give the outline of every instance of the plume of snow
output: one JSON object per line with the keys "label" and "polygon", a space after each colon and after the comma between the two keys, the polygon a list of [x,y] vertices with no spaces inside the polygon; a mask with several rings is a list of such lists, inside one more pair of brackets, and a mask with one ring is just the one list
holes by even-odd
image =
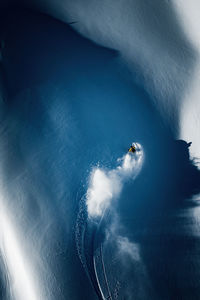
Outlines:
{"label": "plume of snow", "polygon": [[128,153],[121,158],[117,160],[121,164],[114,169],[110,170],[104,170],[98,167],[93,170],[90,177],[89,185],[86,196],[86,201],[88,213],[89,217],[101,217],[106,209],[108,208],[113,200],[119,197],[125,181],[130,178],[135,178],[139,172],[141,168],[143,159],[143,152],[141,146],[137,144],[137,150],[134,154]]}
{"label": "plume of snow", "polygon": [[120,253],[124,255],[125,254],[126,254],[132,259],[135,261],[139,261],[140,259],[140,257],[138,245],[130,241],[127,237],[119,236],[118,235],[117,240],[118,248]]}

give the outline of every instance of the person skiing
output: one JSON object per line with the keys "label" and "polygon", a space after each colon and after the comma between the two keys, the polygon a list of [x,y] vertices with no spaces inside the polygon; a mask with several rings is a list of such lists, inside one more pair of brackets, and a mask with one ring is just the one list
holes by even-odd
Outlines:
{"label": "person skiing", "polygon": [[136,152],[136,147],[133,143],[130,148],[129,147],[128,152],[132,152],[132,153]]}

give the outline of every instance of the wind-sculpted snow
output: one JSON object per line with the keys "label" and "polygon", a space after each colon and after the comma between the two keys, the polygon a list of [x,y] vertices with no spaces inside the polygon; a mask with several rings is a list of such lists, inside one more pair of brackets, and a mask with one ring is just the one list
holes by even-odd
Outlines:
{"label": "wind-sculpted snow", "polygon": [[[151,93],[155,106],[160,112],[163,118],[171,129],[175,137],[180,137],[179,127],[184,121],[181,111],[182,106],[185,101],[185,94],[192,84],[192,75],[195,71],[195,64],[198,60],[194,46],[199,40],[198,36],[199,28],[194,25],[198,24],[198,14],[199,6],[198,1],[194,0],[190,1],[162,1],[156,0],[148,2],[143,0],[126,1],[126,6],[122,0],[108,2],[103,0],[101,4],[97,1],[87,0],[85,6],[85,2],[78,0],[74,2],[68,0],[62,1],[51,0],[42,2],[37,0],[37,5],[42,9],[54,16],[65,21],[76,21],[73,27],[86,36],[98,43],[119,50],[130,69],[139,79],[141,73],[140,83]],[[195,103],[191,103],[192,109],[195,109]],[[194,36],[195,42],[190,39]],[[192,125],[193,131],[196,125]]]}
{"label": "wind-sculpted snow", "polygon": [[23,300],[27,299],[32,300],[38,300],[41,296],[41,290],[39,294],[35,285],[35,280],[34,275],[30,267],[30,263],[27,257],[24,252],[24,248],[20,243],[20,237],[16,229],[12,223],[11,219],[8,214],[5,210],[1,204],[0,221],[1,230],[0,241],[0,247],[6,269],[7,275],[9,279],[10,289],[9,287],[11,299]]}
{"label": "wind-sculpted snow", "polygon": [[73,2],[69,0],[61,1],[62,0],[38,1],[31,1],[36,2],[40,9],[45,11],[57,18],[66,21],[75,21],[73,27],[84,35],[102,45],[111,47],[120,51],[123,59],[127,64],[133,74],[137,74],[139,81],[152,96],[155,105],[155,109],[159,111],[163,119],[171,129],[175,138],[180,138],[193,143],[190,150],[191,157],[200,157],[199,135],[200,127],[199,117],[200,111],[199,100],[200,88],[200,79],[199,72],[200,68],[199,19],[199,1],[195,0],[187,1],[183,0],[165,1],[154,0],[154,1],[137,0],[131,1],[126,1],[126,6],[122,0],[105,2],[86,0],[87,5],[80,0]]}
{"label": "wind-sculpted snow", "polygon": [[[186,290],[193,290],[194,297],[199,297],[199,242],[192,237],[193,223],[188,227],[193,217],[186,216],[183,223],[180,208],[188,204],[188,200],[199,191],[200,174],[189,159],[189,143],[173,140],[174,135],[163,120],[169,119],[171,128],[178,121],[176,117],[193,63],[191,50],[179,29],[175,36],[173,31],[179,28],[171,6],[158,0],[151,2],[135,0],[130,3],[132,10],[120,0],[113,6],[104,0],[109,11],[99,14],[99,1],[94,1],[94,9],[78,9],[82,2],[68,2],[69,6],[75,5],[82,16],[76,15],[74,27],[89,25],[88,32],[81,32],[97,42],[118,49],[127,60],[137,79],[145,72],[144,85],[151,91],[157,90],[157,101],[131,80],[133,76],[117,63],[117,51],[101,47],[80,35],[69,26],[44,15],[25,11],[2,13],[0,21],[4,29],[5,45],[2,55],[2,82],[6,81],[7,93],[0,93],[7,96],[0,114],[0,165],[1,185],[5,188],[7,196],[2,198],[7,214],[0,208],[1,235],[0,298],[5,300],[4,291],[13,299],[20,300],[40,299],[44,300],[87,299],[142,299],[173,299],[174,295],[189,300]],[[145,150],[145,165],[143,150],[122,156],[132,139],[140,141]],[[188,140],[193,129],[188,116]],[[126,28],[119,26],[119,20],[127,21]],[[121,11],[128,17],[119,18]],[[187,105],[183,110],[184,115],[188,112]],[[161,109],[163,118],[156,111]],[[60,2],[51,1],[57,6]],[[155,108],[150,102],[154,100]]]}
{"label": "wind-sculpted snow", "polygon": [[100,217],[104,213],[105,209],[109,207],[112,201],[116,199],[120,194],[124,183],[127,179],[131,178],[135,178],[140,170],[142,165],[143,156],[143,152],[141,147],[142,146],[138,145],[138,150],[133,154],[128,153],[121,158],[118,159],[119,166],[115,169],[111,170],[104,170],[100,168],[94,168],[90,177],[89,187],[87,192],[86,199],[87,207],[88,211],[88,215],[92,217]]}

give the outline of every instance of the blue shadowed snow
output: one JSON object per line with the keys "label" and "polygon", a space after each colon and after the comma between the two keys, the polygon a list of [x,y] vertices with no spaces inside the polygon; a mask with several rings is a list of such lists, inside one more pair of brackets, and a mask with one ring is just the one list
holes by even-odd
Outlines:
{"label": "blue shadowed snow", "polygon": [[[147,94],[122,74],[123,70],[118,63],[116,51],[101,47],[82,37],[68,26],[46,16],[23,11],[15,12],[7,14],[0,22],[4,22],[5,47],[3,58],[6,84],[9,96],[4,108],[5,112],[1,122],[1,143],[0,147],[2,180],[7,197],[6,204],[9,208],[32,251],[30,255],[44,290],[45,299],[95,299],[105,293],[113,299],[173,299],[174,295],[181,296],[185,290],[185,278],[190,277],[190,271],[182,268],[183,253],[180,259],[179,250],[174,251],[170,239],[175,240],[176,248],[191,246],[192,241],[180,236],[179,245],[172,233],[165,232],[165,228],[170,228],[171,220],[166,218],[166,214],[176,213],[186,205],[184,200],[199,192],[199,173],[189,160],[187,144],[183,141],[173,141],[169,128],[166,128],[156,111],[151,105]],[[93,168],[98,168],[107,172],[117,168],[119,158],[126,154],[128,149],[133,141],[141,144],[145,157],[141,170],[135,180],[131,176],[124,182],[117,201],[112,202],[100,220],[96,221],[89,219],[86,204],[87,193]],[[178,273],[170,262],[171,251],[176,258],[180,272],[185,272],[185,276],[179,285],[178,291],[172,283],[178,281]],[[188,290],[194,286],[191,279]],[[162,275],[164,265],[166,276]],[[198,294],[199,286],[193,292]],[[164,238],[165,246],[161,243]]]}

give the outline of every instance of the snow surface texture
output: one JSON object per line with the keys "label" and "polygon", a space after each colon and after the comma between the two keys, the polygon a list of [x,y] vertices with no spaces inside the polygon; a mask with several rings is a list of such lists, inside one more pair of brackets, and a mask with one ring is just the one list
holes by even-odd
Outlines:
{"label": "snow surface texture", "polygon": [[[101,0],[101,5],[96,1],[67,1],[47,1],[39,4],[42,11],[46,11],[62,20],[69,21],[78,21],[72,26],[80,32],[98,43],[119,50],[123,59],[135,73],[139,72],[138,80],[149,92],[153,97],[155,106],[161,113],[163,118],[172,129],[175,137],[180,137],[193,143],[191,149],[192,156],[199,157],[199,109],[199,64],[199,44],[198,40],[199,24],[198,17],[195,17],[198,11],[198,1],[185,2],[180,0],[169,3],[168,1],[127,1],[125,6],[123,1],[107,2]],[[54,207],[50,210],[52,195],[49,191],[52,185],[54,199],[59,199],[59,207],[65,212],[70,211],[68,218],[72,215],[70,207],[64,210],[60,203],[60,199],[71,199],[62,187],[66,185],[66,175],[61,172],[56,174],[51,182],[46,186],[37,172],[37,167],[43,164],[38,163],[34,152],[32,156],[28,156],[23,165],[27,166],[27,161],[31,162],[28,171],[41,181],[42,191],[38,188],[38,184],[33,184],[33,180],[19,171],[13,162],[11,154],[8,160],[15,170],[17,180],[22,180],[23,186],[27,188],[28,179],[31,183],[31,192],[22,199],[21,190],[15,186],[11,189],[11,180],[9,180],[9,188],[15,196],[18,209],[13,206],[19,220],[24,220],[23,231],[16,231],[15,224],[10,217],[11,212],[1,219],[3,229],[9,234],[4,235],[4,230],[1,238],[5,239],[3,248],[1,249],[12,279],[18,276],[17,270],[21,269],[23,275],[23,265],[20,256],[31,257],[31,264],[25,279],[36,277],[30,273],[32,265],[36,265],[34,269],[38,269],[45,281],[48,271],[45,264],[35,263],[33,257],[37,257],[37,253],[41,254],[40,243],[42,250],[45,255],[42,259],[49,259],[48,245],[47,241],[57,241],[60,226],[54,220]],[[97,175],[103,180],[96,190],[95,181],[91,178],[90,192],[87,196],[94,201],[101,201],[98,210],[94,215],[101,215],[111,202],[120,195],[125,178],[117,169],[109,171],[98,169]],[[138,260],[137,248],[130,250],[132,243],[123,236],[117,240],[119,247],[128,253],[134,253],[135,260]],[[22,281],[18,280],[14,290],[19,299],[31,298],[20,286]],[[24,251],[19,255],[21,245],[29,244],[29,249],[33,245],[37,249],[36,254],[30,255],[30,251]],[[39,204],[36,208],[32,218],[28,213],[29,205],[37,199]],[[44,146],[40,140],[38,155],[42,158],[42,154],[49,152],[49,148]],[[16,249],[15,254],[20,265],[16,267],[10,259],[14,245]],[[98,195],[105,183],[110,191],[103,194],[104,198],[103,204]],[[79,271],[73,276],[74,262],[69,255],[68,261],[72,261],[73,267],[70,271],[70,276],[66,276],[65,280],[76,278]],[[33,237],[32,228],[42,236],[38,246],[38,239]],[[55,127],[56,123],[52,127],[56,128],[55,135],[63,138],[63,134],[60,134],[62,127]],[[58,256],[53,256],[50,262],[56,262],[56,267],[52,265],[52,270],[56,270],[58,263]],[[58,299],[59,295],[52,295],[42,299]],[[25,136],[17,135],[16,141],[26,140]],[[51,287],[59,284],[51,276]],[[17,213],[23,206],[24,219]],[[66,226],[67,232],[65,236],[69,236],[72,226]],[[61,253],[62,247],[58,242],[59,248],[52,253]],[[195,272],[191,269],[193,274],[199,270],[199,265],[195,262]],[[32,286],[26,284],[30,292],[35,286],[34,281]],[[22,236],[26,236],[27,241],[20,243]],[[56,164],[63,167],[63,163],[61,159]],[[17,128],[16,123],[11,121],[12,126]],[[70,283],[65,281],[64,285],[70,287]],[[7,244],[12,237],[12,246]],[[37,265],[44,266],[41,272]],[[29,235],[24,229],[29,227]],[[43,185],[46,193],[43,198]],[[8,148],[6,143],[5,148],[7,154]],[[64,260],[60,259],[62,267]],[[53,154],[48,161],[52,161]],[[118,184],[117,188],[111,184]],[[63,152],[58,155],[62,158]],[[194,227],[195,233],[199,231]],[[34,141],[32,134],[30,139]],[[188,224],[186,219],[184,225]],[[58,290],[62,292],[60,286]]]}
{"label": "snow surface texture", "polygon": [[139,0],[127,1],[125,6],[123,0],[109,1],[104,0],[100,2],[96,0],[76,1],[65,0],[65,1],[46,0],[41,3],[41,1],[32,1],[33,5],[45,12],[67,22],[75,21],[73,27],[85,36],[102,45],[110,47],[120,51],[123,61],[126,61],[131,71],[135,74],[136,70],[142,75],[138,76],[138,82],[144,86],[151,95],[157,110],[159,110],[164,120],[171,128],[175,138],[181,138],[188,142],[192,141],[192,145],[190,149],[191,157],[196,158],[200,157],[200,148],[199,141],[200,123],[199,119],[200,111],[199,97],[200,91],[200,59],[199,52],[200,48],[199,37],[200,28],[199,15],[200,4],[198,0],[184,1],[185,0],[163,1],[156,0],[152,1],[143,1]]}

